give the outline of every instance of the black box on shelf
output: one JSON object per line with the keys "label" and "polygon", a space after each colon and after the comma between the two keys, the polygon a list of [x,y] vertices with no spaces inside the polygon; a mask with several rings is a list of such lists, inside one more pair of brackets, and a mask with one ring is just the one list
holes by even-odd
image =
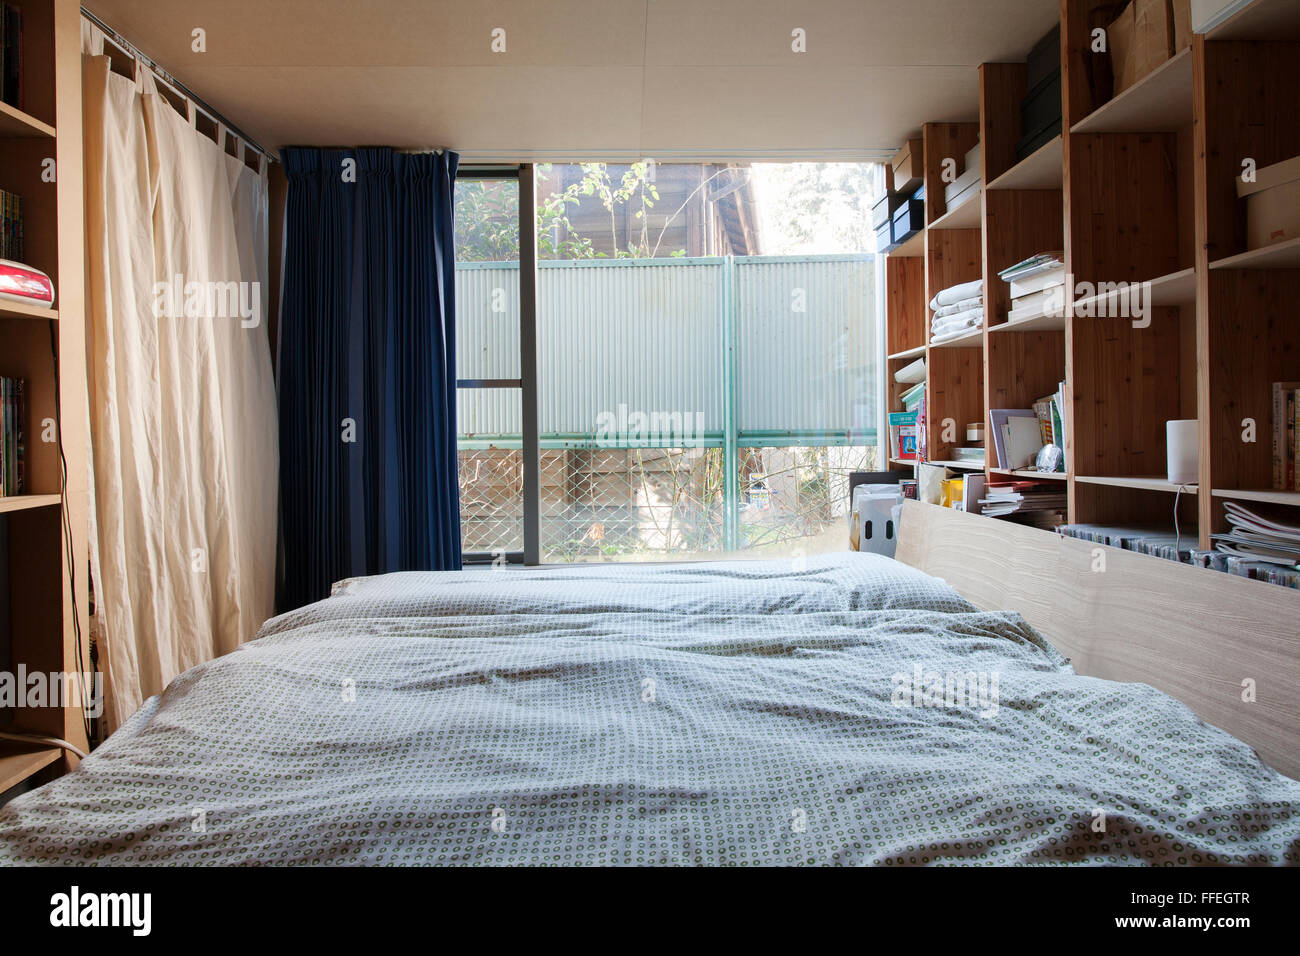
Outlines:
{"label": "black box on shelf", "polygon": [[892,236],[892,220],[891,220],[876,228],[876,241],[877,251],[883,253],[890,251],[895,245]]}
{"label": "black box on shelf", "polygon": [[891,221],[896,210],[904,198],[900,193],[887,192],[872,206],[872,220],[873,228],[877,228]]}
{"label": "black box on shelf", "polygon": [[1036,43],[1029,53],[1027,60],[1027,73],[1026,88],[1032,90],[1049,78],[1054,74],[1059,74],[1061,65],[1060,56],[1060,30],[1059,24]]}
{"label": "black box on shelf", "polygon": [[1032,89],[1021,105],[1021,123],[1022,137],[1017,146],[1017,156],[1022,159],[1061,132],[1062,114],[1062,100],[1061,73],[1059,68]]}
{"label": "black box on shelf", "polygon": [[924,228],[925,222],[925,206],[923,201],[910,197],[899,206],[893,217],[893,238],[896,243],[905,241],[917,232]]}

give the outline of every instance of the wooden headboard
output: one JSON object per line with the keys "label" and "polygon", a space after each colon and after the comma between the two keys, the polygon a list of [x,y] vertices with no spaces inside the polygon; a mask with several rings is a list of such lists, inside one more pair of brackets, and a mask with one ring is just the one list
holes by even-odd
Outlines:
{"label": "wooden headboard", "polygon": [[[1201,717],[1254,747],[1267,764],[1292,777],[1300,777],[1300,591],[1061,536],[1054,533],[908,500],[901,515],[897,559],[944,580],[981,609],[1015,610],[1068,657],[1079,674],[1121,681],[1148,683],[1183,702]],[[1243,700],[1249,680],[1254,680],[1254,702]]]}

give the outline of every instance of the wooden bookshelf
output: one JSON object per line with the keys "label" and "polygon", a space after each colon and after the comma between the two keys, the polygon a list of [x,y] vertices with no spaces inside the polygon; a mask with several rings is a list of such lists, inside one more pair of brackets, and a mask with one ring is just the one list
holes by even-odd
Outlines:
{"label": "wooden bookshelf", "polygon": [[[1108,5],[1102,0],[1061,0],[1062,136],[1023,158],[1016,155],[1026,78],[1025,63],[988,63],[973,72],[980,110],[973,123],[920,124],[926,151],[925,291],[919,303],[888,311],[889,338],[907,337],[911,348],[928,337],[928,299],[951,284],[983,277],[986,315],[979,335],[926,349],[928,452],[934,462],[954,457],[938,436],[945,418],[959,426],[987,419],[989,408],[1022,408],[1066,382],[1067,472],[1057,477],[987,467],[988,476],[1059,480],[1067,484],[1071,522],[1119,524],[1162,516],[1207,549],[1212,533],[1224,530],[1223,501],[1255,502],[1280,519],[1300,526],[1300,492],[1273,490],[1271,484],[1271,382],[1300,379],[1300,239],[1247,250],[1245,208],[1234,187],[1243,156],[1264,167],[1300,153],[1300,4],[1292,0],[1257,0],[1187,46],[1132,87],[1111,98],[1093,84],[1091,30]],[[1032,254],[1063,249],[1068,273],[1098,291],[1078,297],[1068,315],[1030,315],[1008,323],[1008,289],[997,273]],[[979,140],[984,167],[976,228],[952,228],[967,211],[944,209],[936,171],[943,157],[963,153]],[[1180,488],[1166,480],[1165,422],[1171,419],[1198,419],[1202,451],[1199,484]],[[1149,282],[1148,320],[1118,316],[1118,283]],[[1243,441],[1243,420],[1256,422],[1257,441]]]}
{"label": "wooden bookshelf", "polygon": [[[8,544],[7,576],[0,579],[10,606],[7,641],[9,656],[0,666],[47,672],[90,671],[87,581],[87,439],[84,419],[75,412],[86,407],[80,25],[80,5],[72,0],[21,0],[23,27],[24,109],[0,107],[0,187],[24,197],[25,262],[52,277],[57,309],[45,310],[7,302],[0,304],[0,374],[25,379],[28,400],[26,494],[0,498],[0,521],[4,522]],[[17,708],[0,712],[0,730],[64,739],[84,749],[88,744],[80,706]],[[48,768],[63,772],[76,760],[59,748],[29,747],[6,741],[0,744],[0,792]],[[51,158],[55,161],[56,182],[41,176]],[[72,543],[65,543],[65,521]]]}

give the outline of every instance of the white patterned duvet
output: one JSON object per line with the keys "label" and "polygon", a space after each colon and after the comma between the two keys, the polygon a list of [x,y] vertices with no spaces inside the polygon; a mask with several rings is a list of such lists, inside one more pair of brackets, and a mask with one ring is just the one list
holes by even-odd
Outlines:
{"label": "white patterned duvet", "polygon": [[1044,864],[1300,863],[1300,784],[1265,768],[1252,750],[1153,688],[1080,677],[1016,614],[979,612],[943,583],[883,557],[850,554],[799,561],[396,574],[343,582],[331,598],[268,621],[258,640],[176,678],[74,772],[0,808],[0,862],[84,864]]}

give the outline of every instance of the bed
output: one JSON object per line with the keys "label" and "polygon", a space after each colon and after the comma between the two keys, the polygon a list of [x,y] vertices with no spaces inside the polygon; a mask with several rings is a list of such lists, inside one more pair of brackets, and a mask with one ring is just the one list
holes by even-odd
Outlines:
{"label": "bed", "polygon": [[1252,749],[1151,686],[1078,676],[1061,653],[1014,612],[980,610],[940,580],[888,558],[845,554],[792,561],[395,574],[340,582],[331,598],[268,621],[255,642],[179,676],[73,772],[0,808],[0,862],[11,864],[1201,864],[1300,863],[1300,784],[1265,766]]}

